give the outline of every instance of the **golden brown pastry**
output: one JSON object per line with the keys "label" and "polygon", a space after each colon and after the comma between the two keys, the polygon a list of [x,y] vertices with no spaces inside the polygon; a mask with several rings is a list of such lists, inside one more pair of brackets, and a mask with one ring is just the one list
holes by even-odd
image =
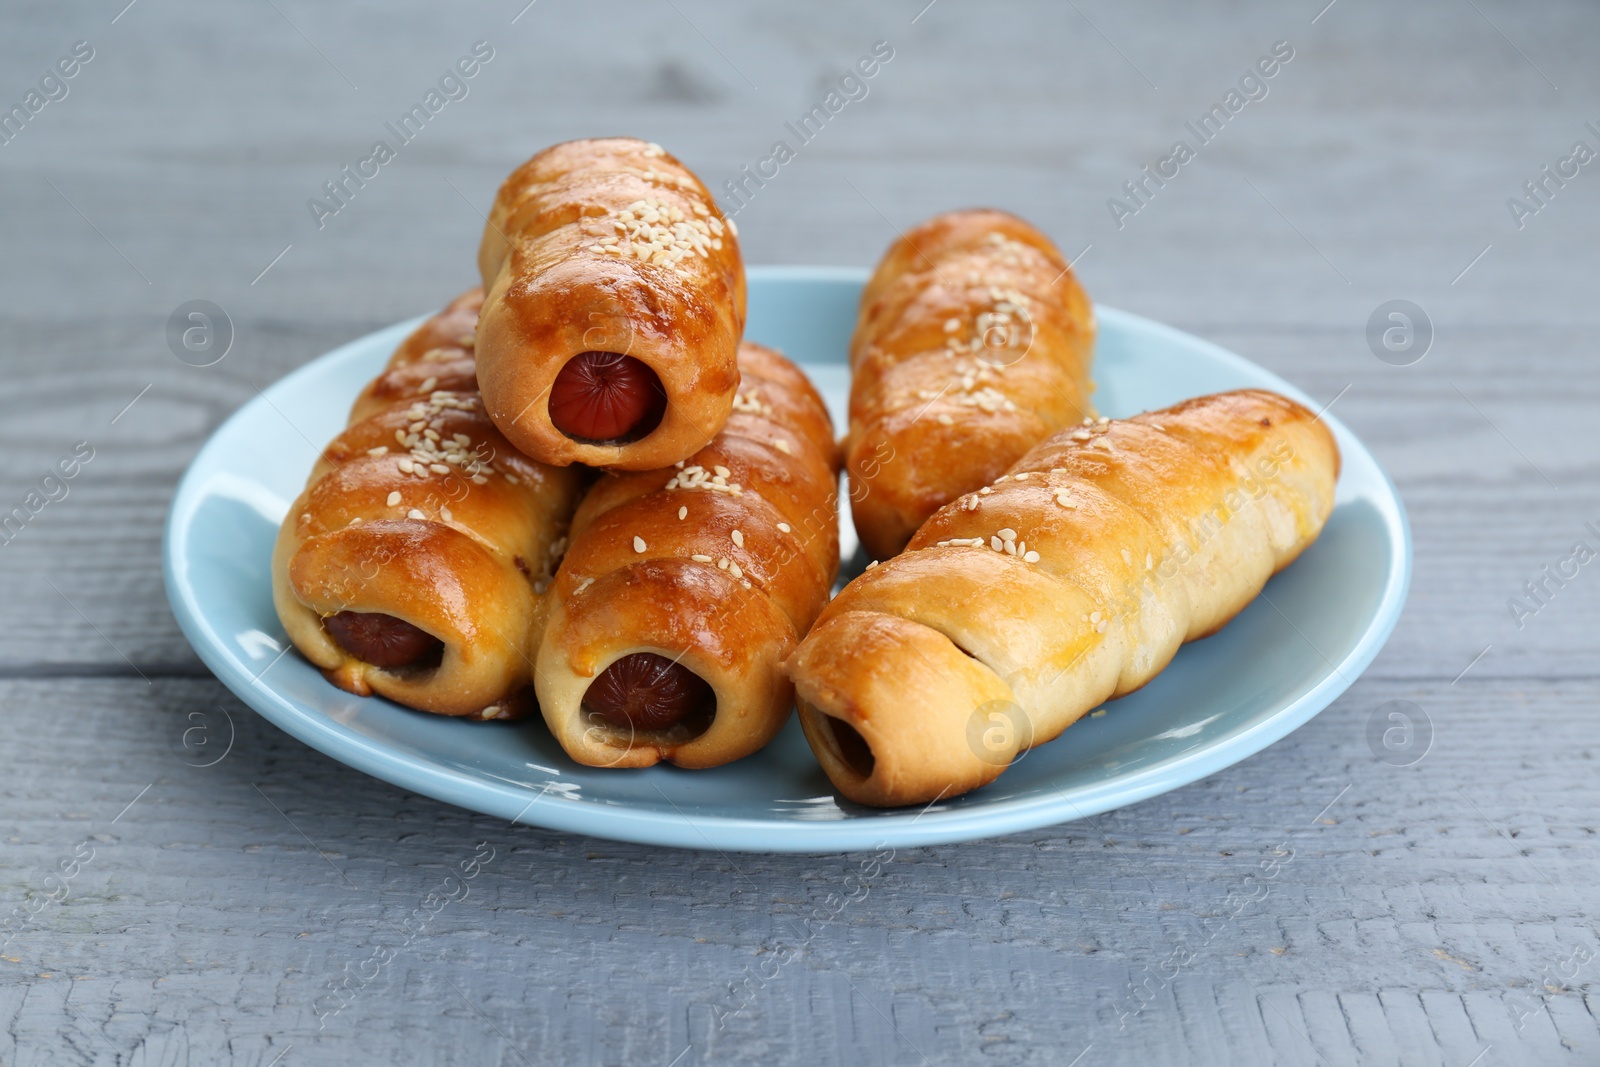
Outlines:
{"label": "golden brown pastry", "polygon": [[487,294],[479,325],[478,374],[489,416],[515,446],[542,462],[633,470],[661,468],[688,457],[721,432],[739,379],[735,356],[745,317],[745,277],[732,222],[723,220],[712,196],[691,172],[657,145],[624,137],[564,142],[540,152],[514,171],[499,190],[483,235],[478,262]]}
{"label": "golden brown pastry", "polygon": [[750,754],[769,742],[789,717],[793,691],[779,667],[824,605],[838,566],[836,451],[830,421],[820,396],[795,366],[773,351],[745,342],[738,352],[742,381],[728,426],[712,443],[685,461],[662,470],[609,474],[587,494],[572,524],[571,543],[552,586],[555,603],[536,653],[536,684],[541,710],[554,735],[573,759],[592,766],[646,767],[664,759],[690,769],[717,766]]}
{"label": "golden brown pastry", "polygon": [[1049,433],[1092,416],[1090,370],[1095,329],[1091,305],[1064,258],[1046,236],[1022,220],[1001,211],[978,209],[941,214],[916,226],[891,246],[862,293],[860,314],[851,346],[852,382],[846,460],[855,527],[868,555],[883,560],[898,552],[927,517],[955,497],[989,483]]}
{"label": "golden brown pastry", "polygon": [[806,736],[831,781],[849,799],[874,806],[904,805],[960,794],[993,781],[1023,749],[1053,739],[1087,710],[1141,687],[1167,665],[1181,643],[1216,632],[1318,536],[1333,507],[1339,457],[1331,432],[1304,407],[1275,393],[1249,390],[1204,397],[1126,420],[1100,421],[1056,434],[1025,455],[997,482],[946,505],[917,532],[905,553],[865,572],[836,596],[788,664]]}
{"label": "golden brown pastry", "polygon": [[281,526],[273,558],[274,601],[293,644],[337,686],[363,696],[374,692],[411,707],[440,714],[485,719],[517,718],[532,712],[531,666],[524,647],[545,606],[545,593],[583,483],[580,469],[549,467],[517,453],[486,418],[473,378],[473,344],[482,291],[473,289],[426,322],[399,347],[386,369],[356,400],[349,425],[324,451]]}

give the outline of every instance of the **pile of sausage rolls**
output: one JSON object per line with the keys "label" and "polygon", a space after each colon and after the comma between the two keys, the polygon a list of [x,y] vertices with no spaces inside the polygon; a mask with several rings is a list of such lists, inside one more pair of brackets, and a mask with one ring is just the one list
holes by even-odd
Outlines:
{"label": "pile of sausage rolls", "polygon": [[[839,442],[818,391],[784,355],[744,339],[745,279],[736,230],[697,177],[658,145],[620,137],[556,144],[517,168],[499,189],[478,251],[480,282],[410,335],[356,400],[346,427],[322,452],[281,527],[273,559],[274,603],[292,643],[339,688],[470,721],[539,717],[573,760],[592,767],[717,767],[762,749],[796,710],[819,767],[847,800],[876,807],[923,803],[985,786],[1025,749],[1053,738],[1091,708],[1146,684],[1186,642],[1218,631],[1316,538],[1331,513],[1340,456],[1327,427],[1295,401],[1256,389],[1216,395],[1117,421],[1100,417],[1091,403],[1092,306],[1056,245],[1024,220],[992,209],[943,213],[901,234],[865,286],[850,355],[849,427]],[[867,569],[829,600],[839,567],[838,482],[844,470]]]}

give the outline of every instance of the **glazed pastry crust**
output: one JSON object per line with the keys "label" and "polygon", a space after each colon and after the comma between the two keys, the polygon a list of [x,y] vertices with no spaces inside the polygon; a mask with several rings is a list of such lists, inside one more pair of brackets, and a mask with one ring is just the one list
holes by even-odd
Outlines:
{"label": "glazed pastry crust", "polygon": [[[473,343],[482,290],[472,290],[425,323],[400,346],[383,372],[363,390],[352,409],[351,424],[319,455],[303,494],[291,506],[280,529],[273,558],[274,601],[292,643],[337,686],[362,696],[377,693],[418,710],[481,719],[517,718],[532,713],[532,669],[523,646],[547,605],[545,591],[581,488],[580,471],[546,466],[516,452],[485,416],[473,379]],[[330,638],[321,620],[339,611],[384,613],[405,620],[444,642],[438,667],[383,669],[356,658]]]}
{"label": "glazed pastry crust", "polygon": [[[478,376],[490,417],[515,447],[544,462],[636,470],[668,467],[704,446],[724,427],[739,379],[736,356],[745,316],[745,277],[734,226],[723,219],[710,193],[688,169],[658,146],[626,137],[565,142],[539,152],[510,175],[499,190],[484,231],[478,259],[486,296],[479,327]],[[660,426],[637,441],[624,444],[583,442],[566,436],[553,425],[548,407],[552,385],[567,360],[587,350],[616,352],[639,359],[657,373],[668,402]]]}
{"label": "glazed pastry crust", "polygon": [[[685,463],[662,470],[608,474],[588,493],[573,520],[571,543],[553,584],[554,606],[535,652],[539,705],[554,735],[573,759],[592,766],[643,767],[665,760],[690,769],[718,766],[750,754],[770,741],[790,715],[792,690],[780,667],[825,603],[838,567],[836,450],[826,409],[818,393],[792,363],[772,351],[747,342],[740,346],[741,386],[726,429]],[[702,734],[680,727],[651,733],[622,730],[593,721],[582,705],[588,687],[611,663],[635,652],[653,652],[686,666],[711,686],[716,712]]]}
{"label": "glazed pastry crust", "polygon": [[851,349],[852,380],[846,460],[854,520],[860,540],[871,557],[885,559],[900,551],[924,520],[955,497],[989,483],[1045,436],[1093,415],[1089,374],[1095,331],[1092,307],[1066,262],[1048,238],[1024,221],[1001,211],[978,209],[941,214],[913,228],[892,245],[864,290]]}
{"label": "glazed pastry crust", "polygon": [[918,531],[903,554],[863,573],[834,599],[788,664],[806,735],[830,779],[847,798],[867,805],[896,806],[958,795],[994,780],[1023,749],[1052,739],[1088,710],[1140,688],[1165,667],[1182,643],[1213,634],[1253,600],[1269,578],[1315,541],[1333,507],[1340,458],[1331,432],[1304,407],[1275,393],[1247,390],[1204,397],[1126,420],[1096,422],[1056,434],[1026,454],[995,484],[947,504]]}

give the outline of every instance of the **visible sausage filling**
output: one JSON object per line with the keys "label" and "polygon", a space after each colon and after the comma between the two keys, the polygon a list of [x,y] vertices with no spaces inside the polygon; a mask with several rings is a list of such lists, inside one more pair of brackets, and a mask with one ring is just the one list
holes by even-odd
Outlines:
{"label": "visible sausage filling", "polygon": [[833,717],[824,717],[824,723],[831,732],[839,756],[849,769],[863,778],[870,777],[875,766],[875,758],[869,745],[859,732],[847,722]]}
{"label": "visible sausage filling", "polygon": [[405,620],[383,613],[342,611],[324,617],[323,625],[332,640],[353,657],[380,668],[391,669],[414,666],[434,666],[442,659],[443,641]]}
{"label": "visible sausage filling", "polygon": [[663,731],[700,716],[708,719],[713,706],[711,687],[691,670],[660,655],[652,653],[632,653],[614,662],[591,683],[583,699],[583,708],[608,726],[633,731]]}
{"label": "visible sausage filling", "polygon": [[666,409],[666,395],[658,375],[648,366],[636,358],[612,352],[586,351],[571,358],[560,370],[550,391],[549,412],[553,426],[568,437],[586,443],[625,443],[643,438],[658,426]]}

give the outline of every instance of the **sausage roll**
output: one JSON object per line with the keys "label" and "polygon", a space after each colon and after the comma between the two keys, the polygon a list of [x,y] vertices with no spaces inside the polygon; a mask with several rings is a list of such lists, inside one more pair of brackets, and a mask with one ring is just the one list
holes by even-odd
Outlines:
{"label": "sausage roll", "polygon": [[608,474],[588,493],[574,518],[569,549],[554,581],[555,602],[536,654],[536,684],[541,711],[556,738],[575,761],[594,766],[646,767],[664,759],[689,769],[721,765],[759,750],[780,730],[792,707],[792,689],[779,667],[825,604],[838,566],[837,462],[830,421],[820,396],[795,366],[773,351],[745,342],[738,353],[742,380],[729,423],[709,446],[665,470]]}
{"label": "sausage roll", "polygon": [[931,513],[956,497],[989,483],[1046,435],[1092,416],[1089,373],[1095,330],[1091,304],[1052,241],[1029,224],[1004,212],[984,209],[943,213],[914,227],[891,246],[863,291],[858,322],[851,344],[852,381],[846,459],[855,527],[868,554],[881,560],[896,554]]}
{"label": "sausage roll", "polygon": [[739,377],[735,358],[745,316],[745,277],[732,222],[723,220],[710,193],[691,172],[657,145],[623,137],[568,142],[543,150],[512,173],[499,190],[484,232],[478,259],[486,296],[479,327],[478,376],[490,418],[517,448],[543,462],[635,470],[663,468],[694,453],[720,432],[730,412]]}
{"label": "sausage roll", "polygon": [[532,712],[531,667],[524,647],[542,611],[566,527],[581,494],[580,470],[551,467],[526,458],[513,449],[487,419],[473,379],[474,328],[483,293],[477,289],[457,299],[402,342],[385,371],[359,395],[348,426],[319,456],[305,490],[286,513],[272,560],[275,607],[292,643],[337,686],[360,695],[378,694],[419,710],[478,719],[516,718]]}
{"label": "sausage roll", "polygon": [[828,776],[845,797],[874,806],[904,805],[961,794],[995,779],[1023,749],[1053,739],[1087,710],[1141,687],[1166,666],[1182,643],[1217,632],[1318,536],[1333,507],[1339,457],[1332,433],[1303,406],[1270,392],[1248,390],[1205,397],[1122,421],[1099,421],[1057,434],[1030,451],[996,481],[945,506],[917,531],[905,553],[867,571],[836,596],[788,664],[806,736]]}

